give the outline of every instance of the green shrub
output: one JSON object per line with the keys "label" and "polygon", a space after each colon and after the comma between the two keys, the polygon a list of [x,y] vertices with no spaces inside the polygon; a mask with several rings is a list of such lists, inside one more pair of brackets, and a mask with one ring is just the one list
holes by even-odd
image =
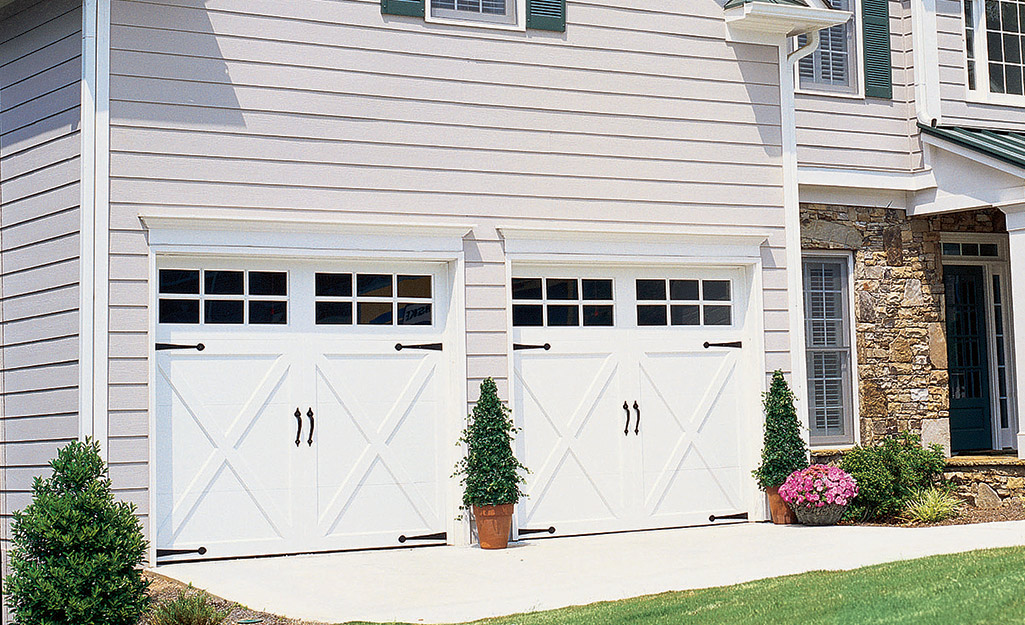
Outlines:
{"label": "green shrub", "polygon": [[33,485],[33,502],[24,510],[13,515],[13,547],[10,553],[11,575],[5,580],[8,605],[14,610],[18,625],[135,625],[148,606],[147,587],[139,569],[147,549],[133,505],[115,501],[97,442],[73,442],[58,451],[57,457],[50,463],[53,473],[48,479],[36,478]]}
{"label": "green shrub", "polygon": [[773,375],[769,391],[764,394],[763,404],[765,415],[763,447],[760,466],[753,472],[760,488],[764,489],[781,486],[792,472],[809,467],[807,446],[800,433],[801,428],[794,405],[794,395],[785,380],[782,371],[776,370]]}
{"label": "green shrub", "polygon": [[466,446],[466,456],[457,464],[456,475],[461,475],[464,488],[463,503],[464,507],[516,503],[523,494],[519,486],[525,481],[519,470],[527,470],[513,454],[511,446],[513,436],[517,431],[507,409],[499,399],[495,382],[490,377],[482,381],[480,397],[468,419],[467,425],[459,441]]}
{"label": "green shrub", "polygon": [[153,625],[217,625],[226,619],[231,610],[220,610],[210,602],[206,594],[200,591],[187,592],[193,590],[191,584],[188,589],[180,590],[176,599],[159,604],[153,612],[149,622]]}
{"label": "green shrub", "polygon": [[840,466],[857,480],[859,493],[848,510],[851,518],[872,519],[896,515],[904,510],[907,501],[921,491],[928,489],[941,476],[944,465],[943,449],[938,445],[922,448],[919,436],[908,433],[903,433],[897,436],[885,439],[877,445],[864,447],[858,446],[844,455]]}
{"label": "green shrub", "polygon": [[907,503],[904,515],[908,520],[923,523],[933,523],[943,521],[953,517],[957,514],[961,505],[961,501],[951,493],[946,490],[933,487],[922,491],[910,498]]}

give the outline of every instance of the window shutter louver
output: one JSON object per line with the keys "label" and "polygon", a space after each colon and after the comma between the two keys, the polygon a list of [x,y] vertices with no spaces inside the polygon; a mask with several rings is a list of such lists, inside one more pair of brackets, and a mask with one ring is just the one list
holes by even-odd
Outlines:
{"label": "window shutter louver", "polygon": [[382,14],[397,15],[417,17],[425,17],[425,0],[381,0],[381,10]]}
{"label": "window shutter louver", "polygon": [[532,29],[565,32],[565,0],[527,0],[527,28]]}
{"label": "window shutter louver", "polygon": [[893,97],[892,86],[892,74],[888,0],[863,0],[864,45],[865,85],[866,96],[890,99]]}

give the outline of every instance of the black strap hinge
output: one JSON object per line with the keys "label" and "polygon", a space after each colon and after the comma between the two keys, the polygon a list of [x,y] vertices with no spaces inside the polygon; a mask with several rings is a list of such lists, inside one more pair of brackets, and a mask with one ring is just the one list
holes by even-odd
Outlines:
{"label": "black strap hinge", "polygon": [[165,343],[156,343],[155,347],[156,351],[177,350],[183,350],[194,349],[198,351],[202,351],[206,348],[202,342],[194,345],[177,344]]}
{"label": "black strap hinge", "polygon": [[401,351],[404,349],[410,349],[434,351],[443,351],[443,343],[436,343],[413,345],[404,345],[398,342],[395,346],[396,351]]}
{"label": "black strap hinge", "polygon": [[745,513],[740,513],[728,515],[723,515],[719,516],[715,515],[709,515],[709,522],[714,522],[722,520],[748,520],[749,516],[747,512],[743,512]]}
{"label": "black strap hinge", "polygon": [[407,536],[403,535],[399,536],[398,541],[400,543],[404,543],[408,541],[447,541],[447,532],[441,532],[439,533],[417,536]]}
{"label": "black strap hinge", "polygon": [[742,341],[735,341],[733,342],[714,343],[706,342],[702,346],[706,349],[713,347],[736,348],[742,348]]}
{"label": "black strap hinge", "polygon": [[518,529],[518,534],[521,536],[546,533],[549,534],[555,534],[556,530],[555,526],[551,526],[543,529],[532,529],[524,528]]}
{"label": "black strap hinge", "polygon": [[548,342],[542,345],[533,345],[513,343],[513,351],[532,350],[541,349],[547,351],[551,350],[551,346]]}
{"label": "black strap hinge", "polygon": [[200,547],[197,549],[156,549],[156,557],[159,558],[171,556],[192,554],[205,555],[208,550],[204,547]]}

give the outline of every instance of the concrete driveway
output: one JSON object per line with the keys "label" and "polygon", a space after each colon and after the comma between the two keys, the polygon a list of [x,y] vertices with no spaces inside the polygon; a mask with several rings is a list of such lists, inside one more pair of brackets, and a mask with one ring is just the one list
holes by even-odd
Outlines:
{"label": "concrete driveway", "polygon": [[850,569],[878,563],[986,548],[1025,545],[1025,521],[930,528],[776,526],[760,523],[528,541],[494,553],[475,548],[441,547],[165,565],[152,570],[256,609],[290,617],[334,623],[354,620],[447,623],[631,597],[660,592],[720,586],[758,579],[822,569]]}

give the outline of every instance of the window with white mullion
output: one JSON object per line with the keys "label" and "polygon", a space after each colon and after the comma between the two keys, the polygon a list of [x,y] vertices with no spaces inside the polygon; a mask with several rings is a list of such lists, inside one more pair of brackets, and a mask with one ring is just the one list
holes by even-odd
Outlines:
{"label": "window with white mullion", "polygon": [[431,13],[432,17],[462,19],[501,23],[515,23],[514,0],[430,0]]}
{"label": "window with white mullion", "polygon": [[988,92],[992,94],[1018,96],[1025,95],[1025,0],[965,0],[964,8],[967,85],[969,90]]}
{"label": "window with white mullion", "polygon": [[810,428],[812,442],[820,444],[841,444],[853,442],[852,351],[850,337],[851,326],[848,299],[849,293],[847,259],[842,257],[804,259],[804,294],[808,375]]}
{"label": "window with white mullion", "polygon": [[[852,17],[847,23],[839,25],[820,31],[820,44],[817,50],[800,61],[798,65],[798,75],[801,89],[855,92],[859,89],[855,77],[856,61],[856,19]],[[855,8],[854,0],[827,0],[834,9],[854,12]],[[807,44],[807,36],[803,35],[798,38],[798,47]]]}

